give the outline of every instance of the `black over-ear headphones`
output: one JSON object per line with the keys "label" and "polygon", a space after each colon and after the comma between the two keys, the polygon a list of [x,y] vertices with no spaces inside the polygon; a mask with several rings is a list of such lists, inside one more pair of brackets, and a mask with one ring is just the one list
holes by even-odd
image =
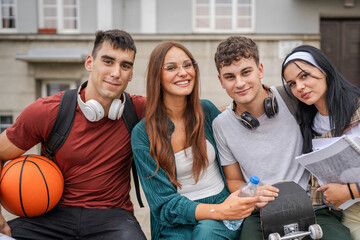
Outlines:
{"label": "black over-ear headphones", "polygon": [[[264,109],[265,113],[268,118],[272,118],[278,113],[279,109],[277,101],[275,96],[270,88],[264,85],[263,84],[263,88],[269,92],[270,97],[264,99]],[[233,111],[234,115],[246,129],[256,129],[260,124],[256,117],[255,117],[251,114],[248,112],[243,112],[240,117],[237,114],[235,110],[236,110],[236,104],[234,100],[233,103]]]}

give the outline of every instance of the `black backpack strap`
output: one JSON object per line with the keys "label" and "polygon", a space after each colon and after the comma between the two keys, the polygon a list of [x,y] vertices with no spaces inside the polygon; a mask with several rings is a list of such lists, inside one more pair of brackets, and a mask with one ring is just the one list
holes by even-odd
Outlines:
{"label": "black backpack strap", "polygon": [[131,98],[130,97],[125,91],[124,94],[126,99],[125,102],[124,112],[123,113],[123,118],[126,126],[130,134],[132,130],[139,121],[136,111]]}
{"label": "black backpack strap", "polygon": [[[136,111],[134,107],[133,103],[129,95],[125,92],[124,93],[126,99],[125,101],[125,105],[123,113],[123,119],[128,130],[130,134],[135,125],[139,122]],[[132,170],[135,187],[136,194],[138,201],[139,204],[141,208],[144,207],[143,203],[141,199],[140,189],[139,180],[136,168],[135,162],[132,157]]]}
{"label": "black backpack strap", "polygon": [[[296,116],[297,106],[297,102],[295,97],[291,96],[288,94],[283,86],[277,86],[276,88],[286,105],[290,112],[294,117],[296,120],[297,121],[298,121]],[[289,89],[288,91],[290,91]]]}
{"label": "black backpack strap", "polygon": [[[64,92],[61,97],[60,104],[57,116],[53,127],[49,135],[46,140],[45,145],[45,151],[41,154],[52,160],[53,155],[59,150],[64,143],[72,127],[74,120],[77,103],[77,89],[72,89]],[[130,134],[132,129],[136,125],[139,120],[131,99],[129,95],[125,93],[126,100],[125,101],[125,108],[123,114],[123,118],[126,126]],[[144,207],[141,199],[139,181],[136,169],[135,163],[132,158],[132,170],[135,186],[136,194],[140,207]]]}
{"label": "black backpack strap", "polygon": [[72,127],[74,120],[77,102],[77,89],[72,89],[64,92],[61,97],[60,104],[57,116],[53,127],[49,135],[46,140],[45,145],[45,152],[41,153],[50,159],[52,159],[53,155],[59,150],[65,141]]}

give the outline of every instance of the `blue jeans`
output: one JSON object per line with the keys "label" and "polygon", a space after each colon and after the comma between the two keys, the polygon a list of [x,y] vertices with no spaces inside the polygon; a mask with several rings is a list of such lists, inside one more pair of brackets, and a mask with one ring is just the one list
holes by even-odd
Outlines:
{"label": "blue jeans", "polygon": [[197,240],[204,239],[202,240],[219,239],[237,239],[239,235],[240,231],[241,228],[235,231],[230,230],[224,225],[223,221],[207,220],[202,220],[198,222],[198,224],[194,227],[191,238],[193,240]]}
{"label": "blue jeans", "polygon": [[180,240],[234,240],[238,238],[240,231],[240,229],[236,231],[229,230],[223,223],[223,221],[209,220],[201,220],[195,225],[179,225],[172,227],[164,227],[160,235],[160,239],[164,239],[171,240],[173,239]]}
{"label": "blue jeans", "polygon": [[90,209],[78,207],[55,207],[54,209],[47,213],[38,217],[28,218],[17,218],[8,222],[11,229],[12,236],[17,240],[26,239],[42,240],[43,239],[62,239],[66,240],[85,239],[89,240],[102,239],[147,240],[139,224],[134,216],[131,212],[120,208],[108,209]]}

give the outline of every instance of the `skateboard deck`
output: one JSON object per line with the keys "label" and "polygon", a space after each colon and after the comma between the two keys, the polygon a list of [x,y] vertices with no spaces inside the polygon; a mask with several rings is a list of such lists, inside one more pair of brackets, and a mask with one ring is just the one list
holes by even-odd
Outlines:
{"label": "skateboard deck", "polygon": [[298,239],[309,240],[313,237],[308,236],[297,238],[292,238],[288,236],[298,232],[307,232],[310,226],[316,224],[315,214],[313,208],[311,201],[306,192],[297,184],[291,181],[284,181],[273,184],[273,186],[279,189],[279,194],[274,201],[269,202],[267,205],[260,209],[260,216],[264,240],[268,239],[270,234],[277,233],[279,237],[287,236],[289,237],[281,238],[270,238],[273,239]]}

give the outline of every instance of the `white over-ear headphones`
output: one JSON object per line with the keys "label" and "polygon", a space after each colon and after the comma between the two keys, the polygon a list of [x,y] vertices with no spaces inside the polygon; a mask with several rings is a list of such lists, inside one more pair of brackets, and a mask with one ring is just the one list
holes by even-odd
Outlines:
{"label": "white over-ear headphones", "polygon": [[[98,121],[104,117],[104,110],[100,103],[95,100],[91,99],[85,103],[81,100],[80,93],[81,89],[87,85],[87,81],[82,84],[81,85],[78,90],[78,96],[77,101],[80,108],[87,120],[92,121],[90,122]],[[108,117],[109,119],[114,120],[120,119],[124,110],[125,102],[126,99],[125,96],[123,97],[124,101],[123,103],[121,99],[114,99],[111,105],[109,110]]]}

